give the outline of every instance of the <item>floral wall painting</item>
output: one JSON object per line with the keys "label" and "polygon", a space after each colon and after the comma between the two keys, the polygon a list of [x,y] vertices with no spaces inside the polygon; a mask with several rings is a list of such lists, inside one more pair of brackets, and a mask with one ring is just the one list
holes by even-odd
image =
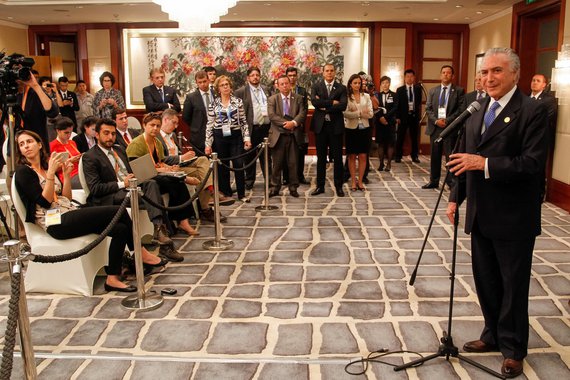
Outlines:
{"label": "floral wall painting", "polygon": [[368,72],[368,29],[350,28],[293,28],[270,30],[262,28],[248,29],[217,29],[206,34],[192,35],[184,34],[179,31],[148,29],[126,29],[123,36],[125,57],[124,61],[126,77],[126,99],[128,108],[143,108],[142,89],[150,83],[148,77],[149,70],[154,67],[162,67],[165,71],[167,84],[175,88],[182,102],[187,94],[195,89],[194,74],[205,66],[214,66],[220,74],[231,76],[235,90],[245,83],[247,68],[254,66],[261,68],[263,85],[271,87],[275,79],[284,74],[287,67],[293,66],[298,68],[299,84],[309,89],[322,77],[322,66],[326,63],[333,63],[337,68],[337,79],[344,83],[351,74],[361,71]]}

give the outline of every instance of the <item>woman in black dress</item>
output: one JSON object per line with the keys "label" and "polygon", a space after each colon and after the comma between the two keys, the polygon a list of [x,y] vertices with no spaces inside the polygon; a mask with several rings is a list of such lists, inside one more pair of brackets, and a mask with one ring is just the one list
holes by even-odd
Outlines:
{"label": "woman in black dress", "polygon": [[[381,79],[381,90],[378,95],[379,105],[379,112],[375,115],[376,119],[376,138],[378,145],[378,155],[380,162],[378,170],[391,171],[391,165],[396,139],[396,115],[398,107],[398,99],[395,93],[390,90],[391,78],[384,75]],[[386,157],[386,165],[383,163]]]}

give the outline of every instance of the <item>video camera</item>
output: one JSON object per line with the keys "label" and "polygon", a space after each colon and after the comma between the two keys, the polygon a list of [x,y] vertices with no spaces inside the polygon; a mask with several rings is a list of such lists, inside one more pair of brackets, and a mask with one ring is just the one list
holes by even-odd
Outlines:
{"label": "video camera", "polygon": [[35,63],[34,59],[26,57],[20,54],[13,54],[7,57],[4,52],[0,52],[0,101],[12,101],[15,99],[18,89],[18,85],[17,80],[26,81],[30,79],[32,74],[31,69]]}

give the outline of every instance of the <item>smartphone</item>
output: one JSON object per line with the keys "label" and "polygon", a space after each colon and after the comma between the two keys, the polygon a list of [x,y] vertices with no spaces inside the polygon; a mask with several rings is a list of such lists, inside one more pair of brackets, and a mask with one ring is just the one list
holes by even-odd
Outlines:
{"label": "smartphone", "polygon": [[175,295],[177,292],[177,290],[173,288],[164,288],[161,290],[161,294],[164,295]]}
{"label": "smartphone", "polygon": [[66,161],[69,157],[69,152],[60,152],[59,154],[58,152],[58,158],[59,156],[62,161]]}

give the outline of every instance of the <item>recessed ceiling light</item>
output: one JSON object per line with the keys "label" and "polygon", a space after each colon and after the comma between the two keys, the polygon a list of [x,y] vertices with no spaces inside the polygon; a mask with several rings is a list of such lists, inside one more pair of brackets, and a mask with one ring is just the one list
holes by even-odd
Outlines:
{"label": "recessed ceiling light", "polygon": [[74,7],[77,9],[80,9],[85,8],[83,6],[79,5]]}
{"label": "recessed ceiling light", "polygon": [[476,14],[480,14],[479,15],[484,13],[481,11],[477,11]]}
{"label": "recessed ceiling light", "polygon": [[462,8],[464,6],[462,5],[457,5],[454,7],[458,8]]}
{"label": "recessed ceiling light", "polygon": [[370,3],[368,2],[363,2],[362,1],[361,6],[370,6]]}
{"label": "recessed ceiling light", "polygon": [[470,17],[466,17],[463,19],[467,20],[470,20]]}
{"label": "recessed ceiling light", "polygon": [[440,19],[438,18],[433,18],[434,21],[438,21]]}
{"label": "recessed ceiling light", "polygon": [[9,20],[13,20],[13,17],[12,16],[8,16],[7,19]]}

